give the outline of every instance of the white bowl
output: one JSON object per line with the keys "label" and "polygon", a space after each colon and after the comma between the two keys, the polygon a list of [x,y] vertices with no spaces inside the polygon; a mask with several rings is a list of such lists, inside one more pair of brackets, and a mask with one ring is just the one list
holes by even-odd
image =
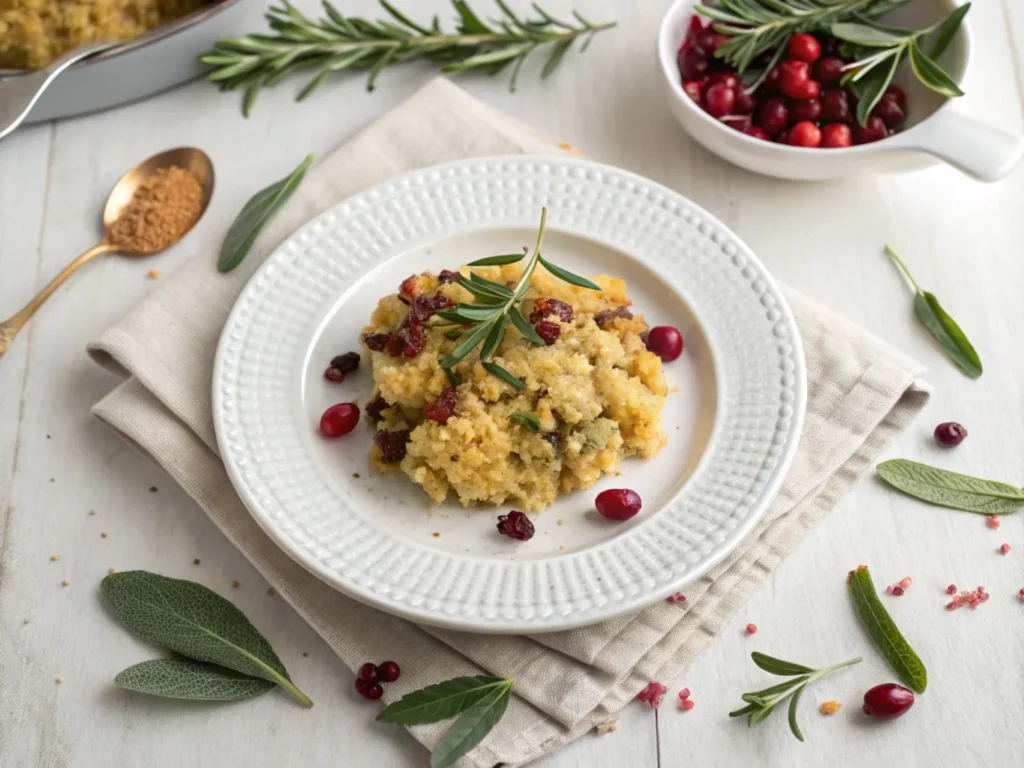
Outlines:
{"label": "white bowl", "polygon": [[[948,100],[919,83],[904,62],[895,80],[906,89],[909,108],[907,127],[898,134],[874,143],[842,149],[810,149],[777,144],[750,137],[711,117],[684,93],[676,61],[690,19],[701,0],[676,0],[662,20],[658,42],[659,69],[669,107],[676,120],[704,147],[728,161],[752,171],[780,178],[799,180],[821,180],[847,176],[866,171],[891,172],[921,169],[941,159],[980,181],[994,182],[1008,175],[1024,155],[1024,138],[959,114]],[[919,28],[941,19],[964,0],[919,0],[886,17],[897,25]],[[962,83],[969,68],[971,51],[970,12],[952,44],[939,61],[958,84]]]}

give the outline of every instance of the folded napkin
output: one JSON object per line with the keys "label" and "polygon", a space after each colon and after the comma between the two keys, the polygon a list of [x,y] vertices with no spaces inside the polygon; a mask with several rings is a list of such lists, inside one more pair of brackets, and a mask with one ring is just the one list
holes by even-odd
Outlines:
{"label": "folded napkin", "polygon": [[[389,689],[388,698],[453,676],[487,673],[516,678],[515,695],[504,720],[459,765],[481,768],[522,764],[573,740],[614,715],[651,680],[673,681],[816,522],[829,512],[887,444],[906,427],[927,400],[927,391],[915,383],[920,367],[869,333],[792,291],[786,292],[802,332],[809,375],[808,411],[799,450],[780,493],[764,520],[724,562],[686,590],[686,603],[654,605],[636,615],[573,631],[533,636],[483,636],[419,626],[377,612],[329,588],[291,560],[259,528],[235,494],[218,455],[211,411],[211,382],[215,347],[231,305],[252,273],[283,239],[312,217],[363,188],[405,171],[461,158],[509,153],[555,153],[571,150],[479,102],[445,80],[435,80],[311,170],[299,190],[261,236],[243,266],[227,276],[215,272],[215,254],[203,254],[185,266],[88,350],[96,361],[125,375],[125,381],[94,407],[94,414],[159,465],[198,502],[224,534],[354,671],[366,658],[400,658],[404,676]],[[411,728],[415,737],[432,750],[450,726],[446,723]]]}

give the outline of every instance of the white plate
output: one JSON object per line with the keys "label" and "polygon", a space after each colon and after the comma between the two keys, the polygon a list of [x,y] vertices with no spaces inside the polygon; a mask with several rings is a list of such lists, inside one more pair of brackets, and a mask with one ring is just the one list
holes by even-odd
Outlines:
{"label": "white plate", "polygon": [[[273,253],[242,292],[222,333],[214,377],[214,415],[222,457],[237,491],[260,525],[290,556],[317,576],[355,599],[419,622],[478,632],[521,633],[561,630],[632,612],[676,592],[724,558],[763,515],[776,493],[797,446],[806,402],[805,368],[796,323],[778,287],[748,248],[717,220],[683,197],[655,183],[616,168],[570,159],[543,157],[502,157],[469,160],[410,173],[341,202],[299,230]],[[366,466],[372,431],[364,425],[341,440],[323,440],[316,429],[321,412],[336,401],[366,402],[373,384],[366,365],[339,386],[323,381],[322,372],[332,356],[360,348],[359,334],[377,300],[413,272],[446,268],[533,243],[542,205],[549,208],[545,255],[581,274],[607,273],[626,279],[629,296],[651,325],[679,326],[687,343],[683,357],[665,367],[677,388],[669,396],[663,419],[670,443],[653,461],[625,460],[620,475],[562,499],[533,518],[538,533],[527,543],[514,542],[494,530],[500,508],[462,509],[454,500],[432,509],[424,492],[403,475],[382,476]],[[643,512],[626,523],[606,521],[592,509],[598,491],[616,487],[634,488],[644,500]]]}

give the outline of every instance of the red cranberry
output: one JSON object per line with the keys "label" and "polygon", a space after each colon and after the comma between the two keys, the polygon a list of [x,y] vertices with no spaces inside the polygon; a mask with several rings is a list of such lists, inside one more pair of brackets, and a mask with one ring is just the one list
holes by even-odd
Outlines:
{"label": "red cranberry", "polygon": [[779,144],[789,144],[789,130],[783,130],[771,138],[773,142]]}
{"label": "red cranberry", "polygon": [[819,60],[815,66],[814,71],[815,79],[823,83],[830,84],[835,84],[839,82],[844,74],[843,69],[846,65],[842,59],[830,56]]}
{"label": "red cranberry", "polygon": [[454,387],[448,387],[443,390],[435,401],[425,404],[423,410],[425,417],[435,421],[443,425],[454,415],[454,411],[459,401],[459,391]]}
{"label": "red cranberry", "polygon": [[356,352],[347,352],[332,359],[330,364],[332,368],[336,368],[343,373],[349,373],[354,371],[359,367],[360,361],[360,355]]}
{"label": "red cranberry", "polygon": [[683,80],[683,87],[684,91],[697,105],[702,105],[702,96],[705,85],[705,80],[695,80],[689,81]]}
{"label": "red cranberry", "polygon": [[395,661],[385,661],[380,664],[378,668],[381,682],[394,682],[399,678],[401,669]]}
{"label": "red cranberry", "polygon": [[323,414],[320,420],[320,433],[329,438],[335,438],[343,436],[352,431],[359,422],[359,407],[353,403],[341,403],[330,407]]}
{"label": "red cranberry", "polygon": [[635,516],[641,509],[641,499],[637,493],[627,489],[614,489],[601,492],[597,497],[595,503],[596,509],[603,517],[616,520],[627,520]]}
{"label": "red cranberry", "polygon": [[383,688],[377,683],[370,684],[359,678],[355,680],[355,688],[358,693],[365,698],[372,700],[380,699],[383,694]]}
{"label": "red cranberry", "polygon": [[790,58],[809,63],[813,63],[818,60],[822,52],[822,47],[818,40],[812,35],[805,33],[798,33],[791,37],[788,44],[787,51]]}
{"label": "red cranberry", "polygon": [[735,90],[724,83],[717,83],[709,87],[704,96],[704,107],[709,114],[716,118],[720,118],[731,113],[735,103]]}
{"label": "red cranberry", "polygon": [[532,538],[535,532],[535,528],[533,524],[523,512],[516,510],[511,510],[508,515],[499,515],[497,526],[499,533],[520,541],[526,541]]}
{"label": "red cranberry", "polygon": [[442,293],[438,292],[431,296],[421,295],[417,296],[413,302],[411,312],[415,319],[423,323],[437,312],[448,309],[454,306],[454,303]]}
{"label": "red cranberry", "polygon": [[850,147],[853,141],[851,128],[847,125],[842,123],[829,123],[822,127],[822,137],[821,146],[828,148],[843,148]]}
{"label": "red cranberry", "polygon": [[571,322],[573,318],[573,310],[572,306],[564,302],[554,299],[541,298],[536,300],[534,308],[529,317],[530,323],[537,323],[544,320],[551,315],[555,315],[563,322]]}
{"label": "red cranberry", "polygon": [[755,126],[748,126],[742,130],[743,133],[754,138],[766,141],[770,141],[770,137],[762,128]]}
{"label": "red cranberry", "polygon": [[682,353],[684,344],[681,334],[674,326],[658,326],[649,331],[646,340],[647,349],[659,357],[665,362],[671,362],[677,359]]}
{"label": "red cranberry", "polygon": [[406,454],[406,445],[410,436],[410,430],[382,430],[377,432],[374,438],[374,442],[382,452],[384,461],[388,463],[397,463],[402,461]]}
{"label": "red cranberry", "polygon": [[785,100],[776,97],[767,99],[762,102],[757,114],[756,123],[769,135],[776,134],[788,127],[790,116]]}
{"label": "red cranberry", "polygon": [[382,351],[386,348],[390,338],[390,334],[384,333],[368,334],[364,339],[366,346],[373,351]]}
{"label": "red cranberry", "polygon": [[837,38],[830,35],[824,35],[821,40],[824,54],[830,57],[839,57],[841,54],[842,41]]}
{"label": "red cranberry", "polygon": [[878,141],[886,137],[888,134],[885,124],[882,119],[876,116],[869,116],[866,122],[866,126],[862,126],[858,123],[854,124],[853,129],[854,142],[859,145]]}
{"label": "red cranberry", "polygon": [[399,293],[409,297],[414,298],[418,295],[417,279],[419,275],[413,275],[403,280],[401,284],[400,283]]}
{"label": "red cranberry", "polygon": [[934,431],[934,436],[937,442],[943,445],[950,446],[955,446],[960,444],[968,434],[967,430],[961,425],[955,422],[945,422],[938,425]]}
{"label": "red cranberry", "polygon": [[365,663],[358,669],[358,678],[367,684],[371,685],[378,682],[380,678],[379,670],[377,666],[371,663]]}
{"label": "red cranberry", "polygon": [[733,107],[734,114],[741,115],[749,115],[753,113],[758,103],[756,96],[752,93],[748,93],[743,87],[736,89],[734,108]]}
{"label": "red cranberry", "polygon": [[726,38],[720,35],[710,28],[706,28],[694,36],[694,43],[707,53],[710,58]]}
{"label": "red cranberry", "polygon": [[850,106],[848,93],[843,88],[832,88],[825,91],[821,98],[822,112],[822,119],[827,122],[842,123],[849,124],[853,122],[853,118]]}
{"label": "red cranberry", "polygon": [[453,283],[459,283],[460,273],[449,270],[443,270],[439,273],[438,280],[440,284]]}
{"label": "red cranberry", "polygon": [[687,41],[693,40],[696,36],[698,34],[705,29],[702,17],[697,14],[693,14],[690,19],[688,27],[687,37]]}
{"label": "red cranberry", "polygon": [[887,127],[894,129],[899,127],[905,121],[906,116],[895,97],[884,96],[872,111],[872,115],[881,118]]}
{"label": "red cranberry", "polygon": [[381,396],[379,395],[365,405],[365,411],[374,424],[383,420],[382,411],[391,405]]}
{"label": "red cranberry", "polygon": [[818,94],[808,94],[809,83],[815,82],[810,79],[810,68],[807,62],[796,60],[784,60],[779,65],[779,83],[782,93],[791,98],[796,99],[809,98]]}
{"label": "red cranberry", "polygon": [[808,148],[815,148],[820,146],[822,138],[821,130],[812,122],[808,121],[802,121],[793,126],[790,130],[789,135],[789,145]]}
{"label": "red cranberry", "polygon": [[700,79],[706,75],[709,68],[709,64],[704,50],[698,47],[692,45],[679,52],[677,59],[677,63],[681,76],[684,81],[696,80]]}
{"label": "red cranberry", "polygon": [[777,65],[770,70],[763,83],[763,87],[766,93],[780,93],[780,71]]}
{"label": "red cranberry", "polygon": [[708,79],[708,87],[718,84],[721,84],[733,89],[737,89],[740,85],[739,80],[733,72],[727,71],[720,71],[712,74]]}
{"label": "red cranberry", "polygon": [[545,321],[537,323],[534,327],[537,333],[544,341],[546,345],[551,346],[560,338],[561,327],[556,323]]}
{"label": "red cranberry", "polygon": [[626,306],[620,306],[613,309],[602,310],[594,316],[594,320],[598,327],[603,330],[616,318],[632,319],[633,316]]}
{"label": "red cranberry", "polygon": [[891,85],[886,88],[883,98],[891,98],[895,99],[900,108],[906,113],[907,108],[907,101],[906,94],[903,88],[897,85]]}
{"label": "red cranberry", "polygon": [[881,719],[889,719],[900,717],[910,709],[914,702],[914,695],[912,691],[902,686],[891,683],[876,685],[865,693],[863,711],[869,716]]}
{"label": "red cranberry", "polygon": [[798,100],[793,103],[790,110],[791,119],[795,122],[808,121],[816,123],[821,117],[822,111],[822,105],[818,98],[810,98],[812,99]]}

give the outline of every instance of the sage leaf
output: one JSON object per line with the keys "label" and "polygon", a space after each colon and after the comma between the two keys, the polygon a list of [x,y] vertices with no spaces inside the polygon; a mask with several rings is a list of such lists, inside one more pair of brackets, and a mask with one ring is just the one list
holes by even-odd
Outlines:
{"label": "sage leaf", "polygon": [[221,248],[217,269],[222,273],[230,272],[242,262],[265,225],[290,197],[300,184],[307,169],[315,158],[310,153],[290,175],[255,194],[245,205],[229,229]]}
{"label": "sage leaf", "polygon": [[484,258],[469,262],[469,266],[490,266],[505,265],[515,263],[523,259],[526,254],[521,252],[513,254],[498,255]]}
{"label": "sage leaf", "polygon": [[539,261],[549,272],[563,281],[577,286],[595,290],[602,290],[600,285],[584,277],[575,274],[546,260],[543,256],[539,256]]}
{"label": "sage leaf", "polygon": [[831,34],[836,38],[866,47],[875,47],[888,48],[906,39],[906,34],[901,34],[881,27],[863,23],[849,22],[842,22],[831,25]]}
{"label": "sage leaf", "polygon": [[493,676],[468,676],[455,678],[423,688],[405,695],[398,701],[391,704],[377,716],[376,721],[381,722],[408,725],[431,723],[451,718],[475,704],[495,690],[511,690],[512,680]]}
{"label": "sage leaf", "polygon": [[911,66],[915,74],[921,82],[929,88],[949,98],[956,98],[964,95],[964,93],[950,76],[932,59],[921,49],[916,41],[909,49]]}
{"label": "sage leaf", "polygon": [[797,722],[797,709],[798,703],[805,686],[799,686],[791,698],[788,713],[788,721],[792,732],[799,741],[803,742],[804,738]]}
{"label": "sage leaf", "polygon": [[483,367],[490,373],[501,379],[518,390],[523,390],[526,386],[524,382],[499,365],[491,362],[482,362]]}
{"label": "sage leaf", "polygon": [[210,701],[228,701],[244,699],[262,694],[275,687],[275,683],[265,679],[248,676],[214,664],[184,659],[157,659],[136,664],[120,672],[114,679],[115,684],[123,689],[171,698]]}
{"label": "sage leaf", "polygon": [[971,7],[971,3],[967,3],[950,13],[936,29],[936,37],[929,55],[933,59],[938,59],[947,48],[952,41],[960,27],[964,17]]}
{"label": "sage leaf", "polygon": [[448,768],[475,746],[480,743],[504,714],[511,698],[511,683],[506,687],[493,689],[459,716],[451,730],[442,741],[431,756],[431,768]]}
{"label": "sage leaf", "polygon": [[510,418],[511,421],[524,427],[535,433],[540,431],[540,422],[537,416],[531,413],[525,412],[516,412]]}
{"label": "sage leaf", "polygon": [[784,676],[790,676],[801,675],[813,672],[813,669],[802,665],[768,656],[768,655],[754,651],[751,655],[753,661],[760,668],[772,674]]}
{"label": "sage leaf", "polygon": [[105,576],[100,586],[103,599],[118,618],[139,637],[197,661],[205,661],[280,685],[305,706],[312,707],[312,702],[291,681],[283,664],[264,637],[233,604],[202,585],[189,581],[174,579],[143,571],[125,571]]}
{"label": "sage leaf", "polygon": [[908,687],[917,693],[923,693],[927,686],[927,674],[923,663],[898,628],[879,598],[867,567],[862,564],[848,574],[848,585],[855,610],[881,654],[898,678]]}
{"label": "sage leaf", "polygon": [[885,252],[892,258],[911,284],[915,292],[914,309],[919,320],[929,331],[947,354],[961,369],[968,377],[977,378],[982,374],[983,370],[979,355],[960,327],[942,307],[934,295],[921,289],[901,259],[889,246],[885,246]]}
{"label": "sage leaf", "polygon": [[961,510],[987,516],[1008,514],[1024,508],[1024,489],[1000,482],[978,478],[904,459],[892,459],[876,466],[876,473],[887,483],[901,492],[937,506]]}

